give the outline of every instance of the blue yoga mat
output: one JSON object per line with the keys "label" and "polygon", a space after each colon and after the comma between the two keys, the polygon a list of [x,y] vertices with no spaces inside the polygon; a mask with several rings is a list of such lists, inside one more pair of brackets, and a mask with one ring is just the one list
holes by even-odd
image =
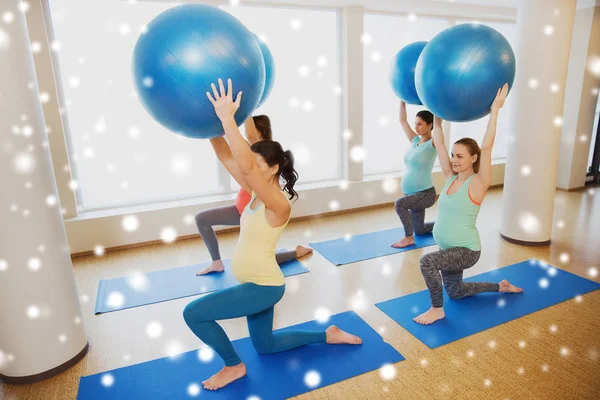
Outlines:
{"label": "blue yoga mat", "polygon": [[[141,306],[191,296],[212,292],[235,286],[239,284],[233,275],[230,266],[230,260],[225,260],[224,263],[226,267],[224,273],[213,273],[202,276],[194,276],[197,272],[210,265],[210,263],[181,267],[147,273],[139,276],[125,277],[100,281],[97,294],[95,314],[99,314]],[[310,272],[307,268],[296,259],[282,264],[281,268],[285,277]]]}
{"label": "blue yoga mat", "polygon": [[[382,337],[354,312],[345,312],[331,317],[330,321],[324,324],[313,321],[286,328],[282,330],[297,329],[321,330],[332,324],[363,338],[363,345],[336,345],[314,344],[275,354],[258,355],[248,337],[233,342],[234,347],[247,367],[247,376],[217,391],[211,392],[202,388],[201,382],[220,370],[224,364],[216,353],[211,361],[205,362],[200,360],[198,351],[184,353],[175,358],[164,358],[81,378],[77,400],[109,399],[113,400],[150,399],[191,399],[188,388],[196,383],[201,389],[197,397],[201,399],[249,399],[254,395],[262,400],[290,398],[379,368],[386,364],[393,364],[405,359],[391,346],[383,341]],[[103,381],[113,384],[107,387],[103,385]]]}
{"label": "blue yoga mat", "polygon": [[465,279],[465,281],[481,282],[485,281],[498,282],[505,279],[524,290],[522,294],[485,293],[455,301],[451,300],[444,290],[444,309],[446,317],[427,326],[413,322],[414,317],[429,309],[431,305],[430,297],[427,290],[376,304],[376,306],[430,348],[436,348],[485,330],[595,290],[600,289],[600,284],[540,262],[536,260],[529,260]]}
{"label": "blue yoga mat", "polygon": [[342,265],[408,251],[418,248],[436,245],[432,234],[420,235],[415,235],[415,244],[401,249],[392,248],[391,244],[396,242],[404,236],[404,229],[397,228],[381,231],[353,236],[348,241],[344,238],[314,243],[310,243],[310,246],[335,265]]}

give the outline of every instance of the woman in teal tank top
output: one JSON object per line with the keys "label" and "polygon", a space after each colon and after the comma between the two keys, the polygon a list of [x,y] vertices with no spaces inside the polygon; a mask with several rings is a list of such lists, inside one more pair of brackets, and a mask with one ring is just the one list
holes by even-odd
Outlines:
{"label": "woman in teal tank top", "polygon": [[433,184],[432,169],[437,155],[432,138],[433,116],[431,112],[424,110],[417,113],[414,131],[407,120],[406,103],[401,100],[400,113],[400,123],[407,138],[411,143],[411,148],[405,155],[404,159],[406,167],[406,172],[400,183],[405,196],[395,201],[395,209],[404,228],[404,237],[390,246],[397,248],[403,248],[414,244],[415,240],[413,234],[422,235],[430,233],[434,226],[433,222],[425,223],[425,210],[434,205],[436,198],[436,192]]}
{"label": "woman in teal tank top", "polygon": [[476,141],[470,138],[462,138],[454,144],[450,158],[445,145],[440,118],[435,118],[433,139],[446,181],[438,202],[438,217],[432,233],[440,250],[424,255],[420,262],[421,270],[430,293],[432,307],[427,311],[414,318],[415,322],[427,325],[444,318],[442,286],[444,286],[450,298],[456,300],[484,292],[498,292],[519,293],[523,291],[505,280],[498,283],[484,282],[463,282],[463,271],[475,265],[481,255],[481,245],[476,223],[481,203],[491,183],[491,171],[492,149],[495,137],[498,114],[505,101],[508,90],[507,84],[499,90],[491,108],[490,117],[481,150]]}

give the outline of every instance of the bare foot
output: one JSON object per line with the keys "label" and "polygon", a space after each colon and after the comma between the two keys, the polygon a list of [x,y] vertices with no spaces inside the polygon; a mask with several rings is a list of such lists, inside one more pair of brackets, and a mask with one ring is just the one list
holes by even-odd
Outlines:
{"label": "bare foot", "polygon": [[217,390],[245,376],[246,374],[246,369],[245,364],[241,363],[237,365],[230,367],[226,366],[220,371],[207,380],[202,382],[204,388],[208,390]]}
{"label": "bare foot", "polygon": [[224,266],[223,262],[221,260],[217,260],[212,262],[212,264],[208,267],[196,273],[196,277],[197,276],[205,275],[212,272],[223,272],[225,267]]}
{"label": "bare foot", "polygon": [[431,324],[436,321],[442,319],[446,316],[442,307],[437,308],[432,306],[429,310],[412,319],[416,322],[420,324],[427,325]]}
{"label": "bare foot", "polygon": [[326,344],[351,344],[355,345],[362,344],[362,340],[359,337],[346,332],[340,329],[336,325],[332,325],[326,329]]}
{"label": "bare foot", "polygon": [[300,258],[313,252],[313,249],[299,245],[296,248],[296,258]]}
{"label": "bare foot", "polygon": [[499,292],[506,293],[520,293],[523,291],[522,288],[517,287],[511,284],[506,280],[502,280],[499,284]]}
{"label": "bare foot", "polygon": [[415,244],[414,236],[405,236],[405,237],[391,245],[391,247],[396,248],[402,248],[410,246]]}

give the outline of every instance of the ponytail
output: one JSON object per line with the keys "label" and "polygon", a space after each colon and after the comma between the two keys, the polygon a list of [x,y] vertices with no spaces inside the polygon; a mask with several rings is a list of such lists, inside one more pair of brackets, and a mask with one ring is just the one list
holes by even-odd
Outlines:
{"label": "ponytail", "polygon": [[290,195],[290,200],[298,197],[298,193],[294,190],[294,186],[298,179],[298,174],[294,167],[294,158],[292,153],[290,150],[284,151],[279,142],[271,140],[262,140],[255,143],[250,147],[252,151],[261,155],[267,164],[271,167],[278,165],[277,178],[283,180],[284,186],[283,190]]}
{"label": "ponytail", "polygon": [[281,166],[281,172],[280,177],[285,181],[284,189],[290,196],[290,201],[299,195],[297,193],[294,189],[294,185],[298,179],[298,174],[294,167],[294,157],[291,151],[287,149],[284,154],[283,162]]}

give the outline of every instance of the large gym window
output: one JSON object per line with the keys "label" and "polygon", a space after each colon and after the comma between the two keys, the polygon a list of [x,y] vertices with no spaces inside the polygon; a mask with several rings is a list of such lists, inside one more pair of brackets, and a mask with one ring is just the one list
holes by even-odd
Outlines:
{"label": "large gym window", "polygon": [[[381,174],[405,170],[404,155],[411,147],[398,121],[400,101],[392,91],[388,78],[391,62],[398,51],[407,44],[418,41],[428,41],[434,36],[449,26],[448,21],[444,19],[423,18],[416,16],[365,14],[363,42],[364,52],[363,145],[366,152],[363,171],[365,175]],[[414,125],[416,113],[425,107],[419,106],[407,105],[408,123]]]}
{"label": "large gym window", "polygon": [[[49,0],[55,40],[53,46],[59,65],[57,76],[63,100],[64,121],[71,150],[70,159],[80,190],[80,210],[86,210],[204,196],[236,190],[229,181],[220,182],[219,165],[208,141],[186,138],[172,133],[155,121],[145,110],[136,96],[131,74],[132,53],[137,39],[148,22],[175,4],[155,2],[130,2],[119,0]],[[334,11],[322,11],[259,7],[222,7],[243,22],[249,29],[265,39],[275,58],[277,69],[275,85],[269,99],[256,113],[267,113],[272,119],[274,138],[295,153],[301,183],[324,181],[341,177],[341,127],[338,14]]]}

